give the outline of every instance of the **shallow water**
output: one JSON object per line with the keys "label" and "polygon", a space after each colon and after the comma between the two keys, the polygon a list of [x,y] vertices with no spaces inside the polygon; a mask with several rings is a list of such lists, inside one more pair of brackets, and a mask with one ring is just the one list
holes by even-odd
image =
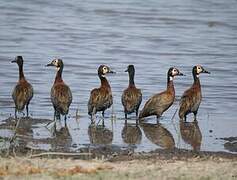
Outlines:
{"label": "shallow water", "polygon": [[[149,151],[158,148],[172,147],[213,151],[228,151],[224,146],[225,141],[218,139],[224,137],[237,136],[236,128],[237,124],[235,113],[237,102],[237,84],[236,80],[237,72],[237,36],[237,12],[237,0],[226,1],[216,0],[189,1],[174,0],[169,2],[162,0],[137,1],[133,0],[116,2],[110,0],[96,1],[73,1],[14,0],[0,2],[0,103],[1,121],[7,119],[14,111],[14,105],[11,96],[11,92],[18,78],[18,70],[16,65],[9,62],[17,55],[22,55],[25,60],[25,75],[34,88],[35,94],[30,106],[30,113],[33,118],[53,119],[53,109],[49,97],[50,89],[54,80],[55,69],[45,67],[53,58],[58,57],[62,58],[65,64],[63,76],[65,81],[71,88],[73,95],[73,100],[68,121],[68,126],[70,137],[65,146],[70,150],[77,150],[82,147],[99,144],[110,144],[121,147],[132,147],[137,151]],[[166,72],[170,66],[175,66],[188,76],[175,78],[176,97],[179,99],[183,91],[191,85],[192,81],[191,70],[193,65],[201,64],[212,73],[201,77],[203,99],[198,116],[198,125],[188,124],[190,128],[179,124],[178,115],[170,121],[178,106],[178,101],[164,114],[160,121],[161,125],[151,126],[133,126],[124,130],[124,116],[120,100],[123,89],[127,87],[128,76],[124,71],[128,64],[134,64],[136,68],[136,74],[135,81],[138,87],[142,89],[143,95],[142,107],[147,99],[153,94],[164,90],[166,86]],[[117,74],[108,77],[113,91],[114,100],[113,113],[112,108],[106,112],[105,124],[107,129],[103,130],[90,127],[90,120],[87,114],[87,103],[90,90],[99,86],[99,80],[97,76],[97,67],[101,64],[108,64]],[[50,143],[35,141],[53,136],[44,127],[45,123],[38,122],[28,134],[34,139],[28,143],[41,149],[55,149]],[[6,130],[0,130],[1,136],[9,136],[10,132]],[[127,123],[135,124],[134,114]],[[136,137],[130,139],[128,131],[132,131]],[[150,118],[148,123],[155,123],[155,118]],[[76,120],[75,116],[78,109],[80,117]],[[104,136],[106,141],[99,137]]]}

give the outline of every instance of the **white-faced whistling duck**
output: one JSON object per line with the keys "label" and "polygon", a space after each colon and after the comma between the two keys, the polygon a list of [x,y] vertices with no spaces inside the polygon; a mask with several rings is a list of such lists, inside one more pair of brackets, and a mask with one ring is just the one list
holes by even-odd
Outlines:
{"label": "white-faced whistling duck", "polygon": [[111,88],[105,76],[106,74],[110,73],[114,73],[108,66],[104,65],[100,65],[98,69],[98,75],[101,81],[101,86],[98,88],[93,89],[90,94],[90,97],[88,103],[88,113],[91,117],[92,122],[93,120],[94,116],[97,112],[102,111],[102,115],[104,118],[104,111],[109,108],[110,108],[113,103],[113,100]]}
{"label": "white-faced whistling duck", "polygon": [[19,80],[12,93],[12,97],[14,101],[15,105],[15,118],[17,118],[17,111],[23,111],[26,105],[26,110],[27,116],[27,118],[29,114],[28,109],[29,104],[33,96],[33,88],[31,84],[27,82],[27,81],[24,76],[23,67],[23,58],[22,56],[18,56],[11,62],[13,63],[17,63],[19,68]]}
{"label": "white-faced whistling duck", "polygon": [[173,80],[175,76],[183,76],[183,74],[176,68],[172,67],[168,70],[167,77],[167,89],[164,91],[160,93],[154,95],[145,103],[144,107],[140,113],[139,115],[139,119],[153,115],[156,115],[157,119],[157,121],[159,117],[162,116],[163,112],[164,112],[173,104],[175,97],[175,91],[174,87]]}
{"label": "white-faced whistling duck", "polygon": [[205,70],[202,66],[198,65],[196,66],[194,66],[192,72],[194,80],[194,82],[192,86],[187,90],[184,93],[181,98],[180,104],[179,115],[180,119],[186,121],[186,117],[189,113],[193,113],[194,115],[194,119],[196,122],[196,117],[202,97],[201,90],[201,86],[199,78],[200,73],[206,73],[210,74],[209,72]]}
{"label": "white-faced whistling duck", "polygon": [[136,117],[138,117],[138,113],[139,107],[142,101],[142,95],[141,90],[136,88],[134,81],[135,69],[133,65],[129,65],[126,71],[124,72],[128,72],[129,76],[129,84],[128,86],[123,92],[121,100],[124,107],[125,119],[127,119],[127,114],[134,113],[132,112],[136,111]]}
{"label": "white-faced whistling duck", "polygon": [[56,117],[56,119],[60,119],[60,114],[65,116],[64,121],[65,119],[65,124],[66,126],[66,121],[67,115],[69,111],[69,107],[72,101],[72,94],[70,88],[64,82],[62,78],[62,74],[64,65],[62,60],[60,59],[55,59],[49,64],[46,65],[49,66],[55,66],[57,70],[57,72],[54,83],[51,89],[51,101],[53,105],[54,109],[54,121]]}

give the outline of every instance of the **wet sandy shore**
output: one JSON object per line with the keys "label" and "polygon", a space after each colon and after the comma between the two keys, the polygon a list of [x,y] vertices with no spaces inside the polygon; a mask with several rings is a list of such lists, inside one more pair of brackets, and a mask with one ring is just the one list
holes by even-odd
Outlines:
{"label": "wet sandy shore", "polygon": [[[27,153],[27,155],[21,156],[11,156],[7,158],[1,158],[0,163],[0,176],[5,179],[23,179],[27,178],[42,179],[56,179],[60,178],[67,179],[135,179],[196,179],[237,179],[237,156],[229,153],[197,152],[178,150],[180,151],[173,150],[175,151],[156,151],[148,153],[128,153],[114,154],[105,158],[92,158],[92,156],[87,156],[87,160],[77,159],[82,157],[75,155],[68,156],[62,155],[52,155],[40,154],[35,152]],[[39,157],[33,158],[36,153]]]}

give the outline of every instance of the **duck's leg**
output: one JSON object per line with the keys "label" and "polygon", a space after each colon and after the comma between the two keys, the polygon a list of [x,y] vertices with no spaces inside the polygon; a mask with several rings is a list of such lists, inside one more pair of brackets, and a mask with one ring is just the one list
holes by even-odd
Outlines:
{"label": "duck's leg", "polygon": [[194,121],[197,121],[197,111],[193,112],[194,116]]}
{"label": "duck's leg", "polygon": [[60,113],[57,111],[56,112],[56,120],[59,120],[60,122],[61,118]]}
{"label": "duck's leg", "polygon": [[137,108],[136,111],[136,118],[138,118],[139,108]]}
{"label": "duck's leg", "polygon": [[29,117],[29,107],[28,109],[29,104],[27,104],[26,107],[26,112],[27,116],[25,117]]}
{"label": "duck's leg", "polygon": [[64,119],[65,127],[67,127],[67,115],[65,115]]}
{"label": "duck's leg", "polygon": [[125,111],[125,118],[127,121],[127,113]]}
{"label": "duck's leg", "polygon": [[95,122],[96,108],[94,106],[93,109],[91,116],[91,122],[92,124],[95,123]]}
{"label": "duck's leg", "polygon": [[53,121],[55,121],[56,117],[56,110],[54,110],[54,116]]}
{"label": "duck's leg", "polygon": [[102,111],[102,126],[105,127],[104,120],[104,115],[105,111]]}
{"label": "duck's leg", "polygon": [[15,106],[15,118],[17,121],[17,110]]}
{"label": "duck's leg", "polygon": [[158,115],[156,116],[157,124],[159,124],[159,120],[160,116]]}

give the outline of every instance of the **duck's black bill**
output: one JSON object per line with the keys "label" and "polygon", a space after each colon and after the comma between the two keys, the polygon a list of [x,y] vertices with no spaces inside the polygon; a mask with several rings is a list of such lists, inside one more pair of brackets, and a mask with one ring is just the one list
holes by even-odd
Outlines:
{"label": "duck's black bill", "polygon": [[182,73],[179,73],[178,76],[186,76]]}
{"label": "duck's black bill", "polygon": [[206,70],[201,71],[204,73],[210,74],[210,72]]}
{"label": "duck's black bill", "polygon": [[50,66],[54,66],[54,65],[50,63],[51,64],[47,64],[46,67]]}
{"label": "duck's black bill", "polygon": [[124,71],[124,72],[128,72],[128,69]]}
{"label": "duck's black bill", "polygon": [[113,71],[109,71],[108,73],[115,74],[117,72]]}
{"label": "duck's black bill", "polygon": [[18,61],[14,60],[12,61],[10,62],[12,63],[16,63]]}

